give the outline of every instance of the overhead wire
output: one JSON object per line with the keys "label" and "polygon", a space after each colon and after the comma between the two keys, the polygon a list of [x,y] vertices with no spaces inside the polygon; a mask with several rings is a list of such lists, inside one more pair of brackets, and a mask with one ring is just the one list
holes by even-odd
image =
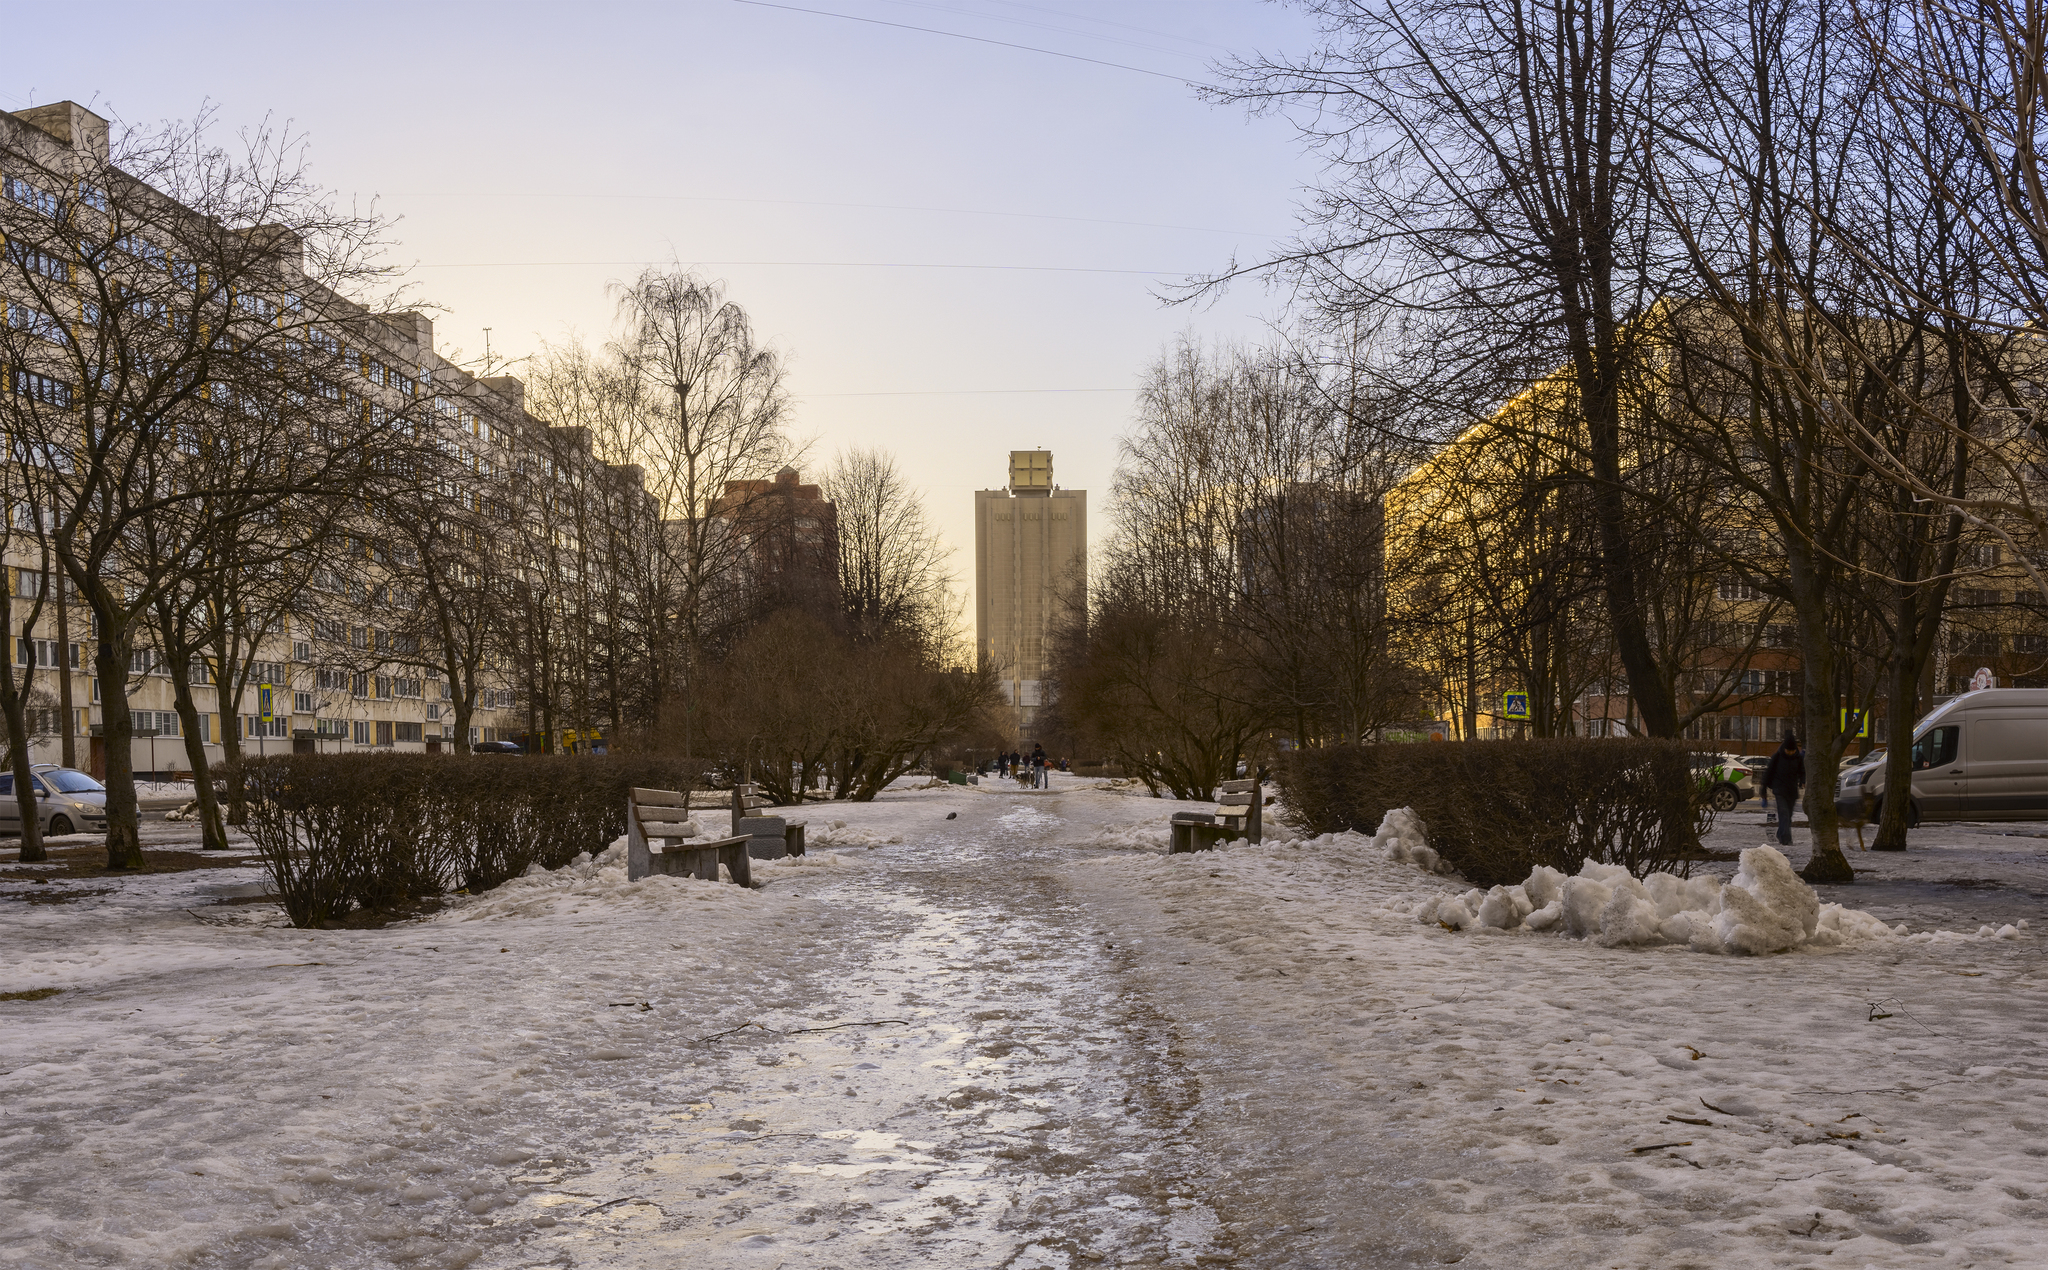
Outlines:
{"label": "overhead wire", "polygon": [[828,17],[932,34],[1036,53],[1188,83],[1189,77],[1054,50],[986,37],[862,16],[808,8],[762,0],[733,0],[734,3]]}

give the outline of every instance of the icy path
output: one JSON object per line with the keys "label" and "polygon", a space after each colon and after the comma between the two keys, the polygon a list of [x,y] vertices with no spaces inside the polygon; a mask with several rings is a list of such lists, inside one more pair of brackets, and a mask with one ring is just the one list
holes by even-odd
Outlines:
{"label": "icy path", "polygon": [[837,915],[802,959],[805,1001],[749,1016],[762,1024],[710,1042],[666,1047],[662,1063],[649,1065],[640,1131],[624,1135],[605,1166],[560,1168],[532,1202],[567,1215],[610,1204],[491,1264],[641,1266],[831,1267],[1191,1264],[1216,1254],[1217,1217],[1202,1200],[1202,1162],[1186,1130],[1193,1093],[1143,1003],[1120,996],[1113,938],[1091,927],[1049,870],[1062,862],[1059,799],[948,798],[934,804],[884,852],[862,853],[852,867],[818,871],[820,909]]}
{"label": "icy path", "polygon": [[1442,931],[1389,907],[1447,884],[1346,841],[1162,857],[1167,804],[1064,785],[1050,795],[939,788],[813,811],[811,857],[761,869],[762,891],[581,868],[510,884],[433,920],[375,932],[298,932],[262,924],[264,909],[205,907],[255,880],[253,869],[141,877],[73,905],[0,907],[0,992],[54,985],[62,996],[0,1005],[0,1267],[492,1267],[1151,1267],[1608,1266],[2048,1265],[2048,976],[2038,892],[1943,883],[2043,868],[2038,839],[1918,853],[1896,867],[2036,931],[2015,942],[1951,937],[1751,960]]}

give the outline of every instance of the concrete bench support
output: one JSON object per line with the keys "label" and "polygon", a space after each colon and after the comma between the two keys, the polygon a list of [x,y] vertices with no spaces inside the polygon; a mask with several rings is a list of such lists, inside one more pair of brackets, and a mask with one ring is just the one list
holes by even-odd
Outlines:
{"label": "concrete bench support", "polygon": [[685,796],[679,792],[633,788],[627,804],[628,880],[635,881],[657,874],[717,881],[721,864],[733,883],[751,886],[749,839],[744,835],[715,840],[697,839],[698,826],[687,817]]}
{"label": "concrete bench support", "polygon": [[1215,813],[1177,812],[1171,817],[1169,855],[1214,849],[1219,843],[1241,839],[1257,844],[1262,841],[1263,778],[1262,774],[1251,779],[1220,782],[1218,786],[1219,811]]}

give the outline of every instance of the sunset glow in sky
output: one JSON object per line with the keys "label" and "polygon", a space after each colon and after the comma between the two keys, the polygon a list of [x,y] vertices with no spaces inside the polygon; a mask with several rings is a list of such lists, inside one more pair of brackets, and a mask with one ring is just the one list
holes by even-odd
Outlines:
{"label": "sunset glow in sky", "polygon": [[1257,337],[1285,298],[1247,285],[1207,308],[1166,308],[1155,295],[1162,284],[1258,255],[1291,230],[1299,187],[1313,174],[1284,124],[1200,103],[1188,83],[1230,50],[1302,48],[1309,31],[1297,13],[1249,0],[1089,3],[1072,0],[821,0],[797,6],[690,0],[675,4],[44,5],[10,15],[10,73],[0,84],[0,108],[74,99],[120,121],[143,126],[215,103],[224,131],[275,118],[307,134],[318,179],[396,218],[394,260],[435,315],[444,354],[493,352],[516,358],[573,333],[602,338],[612,317],[605,284],[671,258],[720,278],[792,362],[797,434],[815,445],[807,474],[843,445],[892,450],[951,542],[962,587],[971,580],[972,489],[1001,485],[1008,449],[1052,448],[1058,482],[1104,497],[1141,368],[1178,332]]}

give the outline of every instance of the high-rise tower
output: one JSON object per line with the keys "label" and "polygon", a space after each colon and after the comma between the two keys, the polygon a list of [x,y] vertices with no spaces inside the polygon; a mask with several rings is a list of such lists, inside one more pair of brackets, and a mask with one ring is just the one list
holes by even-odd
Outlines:
{"label": "high-rise tower", "polygon": [[1008,487],[975,493],[977,647],[983,663],[999,670],[1008,701],[1019,709],[1020,725],[1027,729],[1041,702],[1050,626],[1072,606],[1086,605],[1087,504],[1085,491],[1058,489],[1052,482],[1052,456],[1048,450],[1011,451]]}

